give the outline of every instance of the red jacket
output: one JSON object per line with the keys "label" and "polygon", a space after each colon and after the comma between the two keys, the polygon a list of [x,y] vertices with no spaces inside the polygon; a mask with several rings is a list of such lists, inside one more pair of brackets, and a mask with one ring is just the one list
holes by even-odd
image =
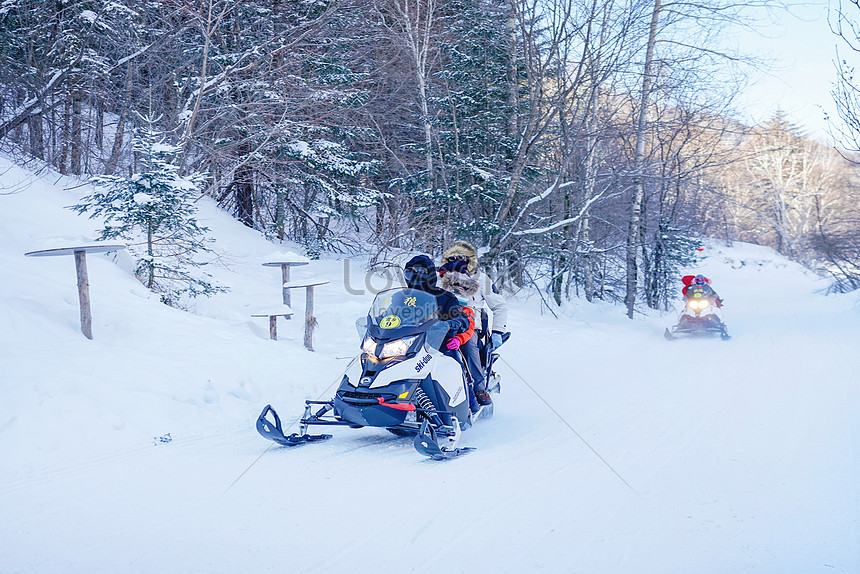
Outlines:
{"label": "red jacket", "polygon": [[[688,287],[692,284],[692,282],[697,275],[687,275],[682,277],[682,282],[684,286],[682,289],[682,295],[686,295]],[[706,278],[706,284],[710,285],[710,280]]]}
{"label": "red jacket", "polygon": [[463,306],[463,310],[464,314],[468,317],[470,325],[468,329],[464,332],[454,335],[454,338],[456,338],[461,342],[461,346],[470,340],[475,330],[474,312],[469,306]]}
{"label": "red jacket", "polygon": [[[693,275],[687,275],[682,277],[682,283],[685,285],[682,289],[682,294],[686,295],[689,287],[691,286],[693,279],[697,276]],[[715,303],[718,308],[722,306],[722,301],[715,291],[710,287],[710,279],[705,278],[706,284],[710,289],[713,294]]]}

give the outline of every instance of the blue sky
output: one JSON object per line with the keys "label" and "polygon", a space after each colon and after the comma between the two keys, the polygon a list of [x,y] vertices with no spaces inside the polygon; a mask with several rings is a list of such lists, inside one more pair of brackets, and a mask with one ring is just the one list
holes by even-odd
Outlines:
{"label": "blue sky", "polygon": [[[767,120],[779,108],[785,111],[791,120],[805,129],[809,135],[818,139],[826,139],[827,129],[826,115],[838,121],[831,94],[836,78],[834,62],[838,44],[840,56],[855,64],[860,63],[860,56],[846,48],[844,41],[832,33],[827,18],[838,6],[837,1],[819,0],[815,2],[795,3],[789,13],[781,12],[772,14],[773,23],[756,28],[759,34],[743,33],[742,39],[750,51],[773,60],[773,67],[768,71],[754,73],[750,87],[741,95],[742,108],[747,120],[756,123]],[[860,14],[852,5],[847,10]]]}

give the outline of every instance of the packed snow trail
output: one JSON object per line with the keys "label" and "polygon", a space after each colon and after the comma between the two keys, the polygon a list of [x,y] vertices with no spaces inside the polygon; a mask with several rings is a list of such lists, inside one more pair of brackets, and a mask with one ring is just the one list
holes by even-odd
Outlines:
{"label": "packed snow trail", "polygon": [[678,319],[675,313],[640,314],[631,322],[620,307],[574,302],[562,308],[559,320],[540,313],[538,297],[511,300],[511,339],[502,349],[502,390],[493,416],[464,433],[462,444],[478,448],[468,456],[440,463],[418,456],[409,440],[375,429],[331,428],[332,440],[291,449],[272,447],[253,430],[256,415],[271,402],[288,425],[302,414],[304,399],[328,398],[359,341],[352,322],[366,311],[373,294],[351,295],[344,286],[344,261],[315,261],[316,274],[332,282],[318,293],[316,354],[302,349],[301,320],[279,325],[280,341],[268,341],[266,327],[249,319],[253,308],[279,297],[279,276],[261,265],[275,248],[202,200],[200,221],[214,230],[224,266],[212,270],[232,291],[198,303],[197,315],[166,308],[109,258],[89,258],[95,339],[87,342],[79,333],[72,262],[25,260],[23,252],[92,236],[93,224],[61,209],[75,200],[73,194],[9,167],[0,173],[28,178],[17,193],[0,196],[0,264],[9,274],[0,285],[0,313],[9,327],[0,336],[0,506],[8,518],[0,526],[0,572],[126,573],[349,572],[535,572],[594,573],[857,572],[860,568],[860,510],[857,447],[860,442],[857,295],[823,296],[821,281],[766,249],[748,245],[708,246],[701,267],[726,302],[724,315],[733,339],[664,341],[662,331]]}

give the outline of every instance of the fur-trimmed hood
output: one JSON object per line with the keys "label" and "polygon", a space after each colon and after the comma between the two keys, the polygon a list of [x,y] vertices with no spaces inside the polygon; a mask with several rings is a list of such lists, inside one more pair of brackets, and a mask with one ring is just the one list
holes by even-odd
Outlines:
{"label": "fur-trimmed hood", "polygon": [[478,269],[478,264],[477,251],[473,245],[465,241],[459,240],[449,246],[443,253],[443,265],[450,257],[463,256],[467,257],[467,270],[470,275],[475,275]]}
{"label": "fur-trimmed hood", "polygon": [[441,277],[441,287],[445,290],[468,299],[476,295],[480,288],[480,283],[466,274],[453,271],[449,271]]}

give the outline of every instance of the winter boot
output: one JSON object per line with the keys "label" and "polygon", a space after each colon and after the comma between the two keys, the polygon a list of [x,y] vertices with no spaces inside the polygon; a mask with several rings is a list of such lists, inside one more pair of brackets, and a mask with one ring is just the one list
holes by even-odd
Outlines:
{"label": "winter boot", "polygon": [[479,404],[484,406],[492,404],[492,400],[489,392],[485,389],[475,390],[475,396]]}

